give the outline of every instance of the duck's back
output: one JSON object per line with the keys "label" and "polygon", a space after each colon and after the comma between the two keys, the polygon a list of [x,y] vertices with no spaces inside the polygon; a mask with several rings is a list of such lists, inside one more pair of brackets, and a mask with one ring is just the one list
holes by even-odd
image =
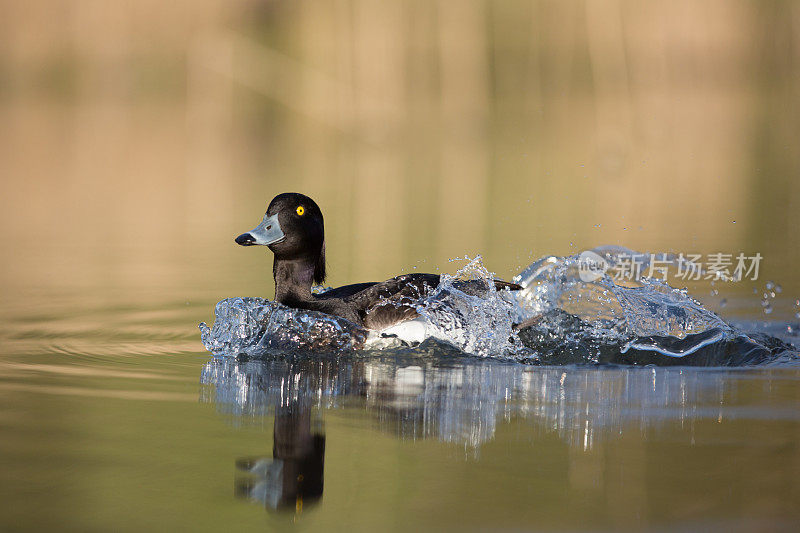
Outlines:
{"label": "duck's back", "polygon": [[[372,330],[381,330],[418,316],[415,303],[439,285],[440,276],[436,274],[413,273],[403,275],[381,282],[373,282],[348,285],[332,289],[318,296],[322,299],[341,299],[359,314],[365,327]],[[488,288],[486,282],[479,280],[473,281],[461,281],[454,284],[458,289],[471,294],[476,294]],[[517,285],[494,279],[494,285],[498,290],[503,288],[518,289]]]}
{"label": "duck's back", "polygon": [[378,284],[378,282],[366,282],[364,283],[352,284],[330,289],[317,296],[320,299],[334,299],[332,298],[347,300],[351,298],[355,295],[369,288]]}

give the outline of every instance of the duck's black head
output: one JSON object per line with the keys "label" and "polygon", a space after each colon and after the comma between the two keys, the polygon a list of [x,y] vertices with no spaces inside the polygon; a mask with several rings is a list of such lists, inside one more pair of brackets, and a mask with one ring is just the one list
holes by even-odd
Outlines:
{"label": "duck's black head", "polygon": [[276,262],[280,260],[308,262],[314,266],[313,279],[316,284],[321,284],[325,278],[324,222],[320,207],[309,197],[298,193],[283,193],[273,198],[261,223],[254,229],[237,237],[236,243],[243,246],[260,245],[267,245],[274,254]]}

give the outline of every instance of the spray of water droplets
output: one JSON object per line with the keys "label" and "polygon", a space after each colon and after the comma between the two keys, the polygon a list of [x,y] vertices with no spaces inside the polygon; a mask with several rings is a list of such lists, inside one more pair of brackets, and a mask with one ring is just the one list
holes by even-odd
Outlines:
{"label": "spray of water droplets", "polygon": [[[419,316],[414,321],[424,332],[423,338],[456,348],[461,353],[484,357],[496,357],[528,362],[554,363],[571,362],[624,362],[661,364],[668,359],[681,359],[693,354],[726,358],[727,362],[761,360],[774,349],[744,334],[704,307],[683,289],[676,289],[657,279],[644,278],[633,281],[619,281],[604,273],[591,282],[581,278],[579,255],[542,257],[512,279],[524,288],[520,291],[496,290],[494,283],[495,276],[485,268],[480,257],[459,259],[466,264],[453,274],[442,274],[438,286],[412,303]],[[324,314],[294,309],[260,298],[230,298],[217,303],[214,326],[200,325],[203,343],[216,356],[262,355],[278,350],[344,353],[365,349],[415,347],[421,340],[406,340],[393,333],[388,340],[382,332],[368,331],[342,318]],[[594,250],[612,265],[631,250],[621,248],[604,248]],[[770,281],[763,292],[764,312],[771,313],[771,302],[782,289]],[[795,308],[800,317],[800,299]]]}

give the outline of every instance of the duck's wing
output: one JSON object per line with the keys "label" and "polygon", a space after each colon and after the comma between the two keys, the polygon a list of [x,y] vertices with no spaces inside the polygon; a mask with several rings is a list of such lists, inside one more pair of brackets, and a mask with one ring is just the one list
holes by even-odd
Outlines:
{"label": "duck's wing", "polygon": [[416,299],[422,297],[429,291],[435,289],[439,282],[439,275],[415,273],[398,276],[382,282],[370,284],[362,290],[345,297],[345,301],[360,310],[366,310],[388,299],[403,297]]}
{"label": "duck's wing", "polygon": [[[466,280],[456,281],[452,284],[455,288],[468,294],[475,296],[485,294],[489,287],[487,281],[482,279],[476,280]],[[501,290],[508,289],[513,291],[516,290],[522,290],[523,287],[517,284],[497,279],[493,279],[495,290]]]}
{"label": "duck's wing", "polygon": [[[418,314],[415,304],[419,298],[437,287],[439,283],[439,276],[430,274],[413,274],[406,276],[402,276],[371,286],[367,290],[353,296],[360,307],[360,311],[364,325],[367,329],[382,330],[397,324],[416,318]],[[454,287],[469,294],[478,295],[484,294],[488,288],[488,282],[481,280],[457,281]],[[508,289],[513,290],[523,289],[519,285],[499,280],[494,280],[496,290]]]}
{"label": "duck's wing", "polygon": [[410,320],[418,316],[418,312],[413,306],[413,300],[409,298],[397,296],[383,300],[364,312],[362,320],[365,327],[372,330],[382,330],[394,325]]}
{"label": "duck's wing", "polygon": [[518,284],[497,279],[494,279],[494,285],[497,290],[508,289],[512,291],[521,290],[524,288]]}
{"label": "duck's wing", "polygon": [[[361,319],[363,325],[369,329],[379,330],[416,317],[415,302],[435,289],[439,285],[440,276],[435,274],[413,273],[395,277],[383,282],[373,282],[348,285],[329,290],[322,294],[316,296],[317,306],[335,304],[347,308],[348,314],[344,314],[341,309],[318,309],[353,320],[351,314],[356,313]],[[487,290],[487,282],[480,280],[460,281],[455,283],[456,288],[470,294],[478,295]],[[500,280],[494,280],[495,287],[499,290],[507,288],[513,290],[522,289],[518,285]]]}
{"label": "duck's wing", "polygon": [[345,300],[377,284],[376,282],[367,282],[365,283],[360,283],[343,286],[325,291],[325,292],[316,296],[320,299],[343,299]]}
{"label": "duck's wing", "polygon": [[[366,310],[385,300],[403,298],[418,299],[424,296],[437,287],[440,281],[440,276],[436,274],[414,273],[402,275],[379,283],[369,283],[350,285],[329,291],[325,295],[340,291],[347,290],[347,294],[333,297],[341,297],[348,303],[360,310]],[[455,287],[470,294],[478,294],[488,288],[487,283],[481,280],[472,280],[468,281],[456,281]],[[497,290],[509,289],[514,290],[521,290],[522,286],[512,283],[495,279],[494,284]]]}

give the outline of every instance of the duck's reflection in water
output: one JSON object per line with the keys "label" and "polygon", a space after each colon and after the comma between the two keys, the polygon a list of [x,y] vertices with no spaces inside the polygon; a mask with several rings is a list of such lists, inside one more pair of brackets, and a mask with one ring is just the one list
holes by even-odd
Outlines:
{"label": "duck's reflection in water", "polygon": [[[539,433],[556,433],[571,447],[589,450],[597,443],[635,430],[644,434],[678,424],[687,440],[694,443],[694,422],[703,419],[724,420],[738,418],[798,419],[796,411],[766,406],[762,408],[748,406],[737,397],[738,388],[747,388],[753,374],[719,369],[642,368],[622,367],[533,367],[487,360],[380,356],[324,358],[290,357],[278,360],[238,362],[233,359],[214,359],[204,366],[202,400],[216,403],[218,410],[245,417],[269,414],[272,409],[301,403],[316,408],[334,408],[348,400],[363,403],[378,421],[381,429],[397,434],[401,438],[434,438],[475,448],[494,437],[498,421],[522,417]],[[772,385],[774,380],[759,376],[760,382]],[[785,379],[776,374],[774,384]]]}
{"label": "duck's reflection in water", "polygon": [[262,457],[240,458],[235,462],[238,472],[235,482],[235,493],[237,497],[256,501],[271,509],[293,509],[300,513],[305,506],[317,501],[322,497],[324,481],[325,438],[320,419],[314,418],[307,402],[301,401],[294,401],[287,405],[276,406],[274,421],[274,437],[272,457]]}

